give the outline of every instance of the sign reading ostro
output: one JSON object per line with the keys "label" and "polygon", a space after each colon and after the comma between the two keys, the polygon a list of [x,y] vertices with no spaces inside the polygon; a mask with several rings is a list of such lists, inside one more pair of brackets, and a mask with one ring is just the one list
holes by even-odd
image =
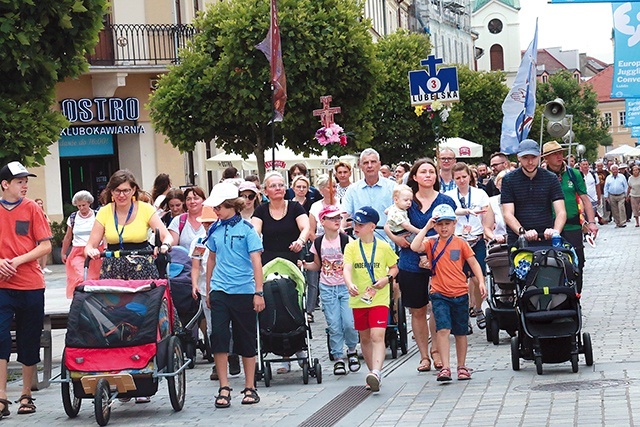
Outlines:
{"label": "sign reading ostro", "polygon": [[[144,127],[135,123],[140,117],[140,101],[136,98],[131,97],[127,98],[97,98],[65,99],[61,101],[61,112],[72,123],[85,123],[98,122],[106,124],[90,125],[73,125],[61,132],[61,136],[94,135],[125,134],[134,134],[145,133]],[[133,125],[124,125],[120,123],[129,121],[134,123]]]}

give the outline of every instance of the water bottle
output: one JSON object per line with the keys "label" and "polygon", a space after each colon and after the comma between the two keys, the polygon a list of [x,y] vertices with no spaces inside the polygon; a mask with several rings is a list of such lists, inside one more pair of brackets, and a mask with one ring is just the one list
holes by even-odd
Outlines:
{"label": "water bottle", "polygon": [[516,243],[516,247],[520,249],[528,247],[528,242],[525,237],[524,232],[524,230],[520,230],[520,233]]}
{"label": "water bottle", "polygon": [[553,247],[562,247],[562,238],[560,234],[556,230],[552,236],[551,242]]}

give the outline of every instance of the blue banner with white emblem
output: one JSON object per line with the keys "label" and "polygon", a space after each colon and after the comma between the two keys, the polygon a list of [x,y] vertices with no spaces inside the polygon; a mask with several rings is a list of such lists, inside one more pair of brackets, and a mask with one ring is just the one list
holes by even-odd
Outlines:
{"label": "blue banner with white emblem", "polygon": [[640,97],[635,99],[627,99],[626,103],[625,126],[630,127],[640,126]]}
{"label": "blue banner with white emblem", "polygon": [[640,98],[640,57],[637,55],[640,50],[640,14],[640,3],[625,2],[625,3],[612,3],[614,27],[614,71],[611,98]]}

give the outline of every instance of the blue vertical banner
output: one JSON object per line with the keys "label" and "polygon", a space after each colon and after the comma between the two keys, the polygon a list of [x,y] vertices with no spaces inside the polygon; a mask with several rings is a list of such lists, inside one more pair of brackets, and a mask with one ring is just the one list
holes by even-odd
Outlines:
{"label": "blue vertical banner", "polygon": [[638,127],[631,127],[631,136],[636,138],[640,138],[640,126],[636,126]]}
{"label": "blue vertical banner", "polygon": [[625,126],[630,127],[640,126],[640,98],[626,100],[626,105]]}
{"label": "blue vertical banner", "polygon": [[533,121],[536,106],[537,58],[538,23],[536,18],[536,24],[534,37],[523,56],[512,87],[502,104],[503,118],[500,145],[500,151],[506,154],[515,154],[520,142],[527,137]]}
{"label": "blue vertical banner", "polygon": [[640,49],[640,3],[628,2],[612,4],[614,27],[614,71],[611,98],[640,98],[640,57],[638,53]]}

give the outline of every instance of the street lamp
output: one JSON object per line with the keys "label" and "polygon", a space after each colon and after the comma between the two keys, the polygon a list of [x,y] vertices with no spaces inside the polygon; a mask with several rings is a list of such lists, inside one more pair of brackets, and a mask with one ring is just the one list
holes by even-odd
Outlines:
{"label": "street lamp", "polygon": [[578,144],[576,147],[576,152],[578,155],[581,160],[582,158],[582,157],[586,151],[586,147],[582,144]]}

